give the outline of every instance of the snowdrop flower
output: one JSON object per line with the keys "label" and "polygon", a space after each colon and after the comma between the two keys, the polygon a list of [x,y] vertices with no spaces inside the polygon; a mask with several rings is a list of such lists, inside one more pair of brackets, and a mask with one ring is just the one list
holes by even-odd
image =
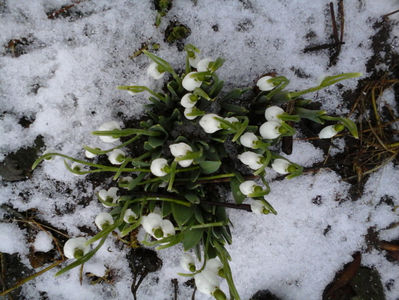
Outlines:
{"label": "snowdrop flower", "polygon": [[77,259],[88,253],[90,250],[90,246],[86,244],[86,239],[82,237],[77,237],[79,238],[72,238],[67,241],[64,246],[63,249],[64,254],[67,258],[72,259],[76,258]]}
{"label": "snowdrop flower", "polygon": [[246,196],[247,196],[255,192],[257,187],[260,188],[261,188],[260,186],[256,184],[256,182],[252,180],[242,182],[239,186],[239,188],[242,194],[243,194]]}
{"label": "snowdrop flower", "polygon": [[194,272],[196,271],[195,260],[193,256],[187,253],[184,253],[180,260],[180,264],[183,269],[188,272]]}
{"label": "snowdrop flower", "polygon": [[273,89],[274,89],[274,84],[269,80],[273,78],[274,77],[268,76],[263,76],[258,80],[256,84],[261,91],[269,91]]}
{"label": "snowdrop flower", "polygon": [[108,154],[108,158],[111,163],[111,164],[115,165],[119,165],[123,163],[126,157],[126,156],[125,152],[119,149],[115,149],[109,153]]}
{"label": "snowdrop flower", "polygon": [[277,117],[285,112],[284,111],[282,108],[281,108],[277,106],[269,106],[265,111],[265,117],[267,121],[275,121],[280,123],[283,121]]}
{"label": "snowdrop flower", "polygon": [[262,165],[261,161],[263,157],[262,156],[262,155],[249,151],[246,151],[236,157],[242,162],[242,163],[248,166],[249,166],[251,169],[256,170],[263,166]]}
{"label": "snowdrop flower", "polygon": [[197,71],[200,72],[204,72],[208,71],[209,65],[212,61],[213,63],[213,59],[208,57],[208,58],[201,59],[197,64]]}
{"label": "snowdrop flower", "polygon": [[[117,202],[119,198],[119,196],[117,196],[118,188],[114,187],[112,187],[107,190],[103,189],[99,191],[98,196],[104,202],[112,204]],[[105,205],[107,204],[101,203],[106,207],[112,207],[109,205]]]}
{"label": "snowdrop flower", "polygon": [[[133,179],[134,178],[130,176],[126,176],[124,177],[120,177],[119,182],[120,184],[124,185],[128,185]],[[123,187],[121,188],[128,189],[128,187],[127,187]]]}
{"label": "snowdrop flower", "polygon": [[[169,147],[171,153],[175,158],[179,158],[183,157],[189,153],[192,152],[192,148],[188,144],[181,142],[182,143],[172,144]],[[178,164],[182,167],[184,168],[189,166],[191,165],[193,161],[192,159],[187,159],[189,160],[184,160],[178,161]]]}
{"label": "snowdrop flower", "polygon": [[207,270],[203,270],[203,271],[195,275],[194,276],[195,283],[198,290],[203,293],[214,297],[219,300],[223,299],[227,299],[223,292],[219,289],[219,281],[217,276],[214,272]]}
{"label": "snowdrop flower", "polygon": [[182,98],[180,102],[181,105],[186,108],[190,108],[194,107],[198,99],[197,96],[196,96],[191,93],[186,93]]}
{"label": "snowdrop flower", "polygon": [[199,56],[194,54],[194,57],[189,57],[189,63],[193,68],[197,68],[198,62],[200,61],[200,57]]}
{"label": "snowdrop flower", "polygon": [[[87,150],[85,150],[85,154],[86,158],[87,158],[91,159],[96,157],[97,155]],[[97,147],[96,149],[98,149]]]}
{"label": "snowdrop flower", "polygon": [[158,177],[162,177],[168,174],[169,173],[165,170],[168,166],[167,160],[163,158],[156,158],[158,159],[154,159],[151,163],[150,169],[152,174]]}
{"label": "snowdrop flower", "polygon": [[[70,166],[71,169],[78,172],[83,172],[87,170],[87,168],[83,165],[79,163],[75,162],[73,162]],[[79,176],[79,174],[72,173],[74,174],[72,175],[76,175]]]}
{"label": "snowdrop flower", "polygon": [[115,223],[112,217],[109,213],[103,212],[99,214],[98,214],[95,219],[95,223],[100,230],[102,230],[107,227]]}
{"label": "snowdrop flower", "polygon": [[250,132],[245,132],[240,138],[240,143],[244,146],[248,148],[255,149],[256,147],[256,142],[260,141],[259,140],[257,136],[254,133]]}
{"label": "snowdrop flower", "polygon": [[[112,121],[102,124],[98,129],[98,131],[106,131],[119,130],[121,129],[119,125],[116,121]],[[106,143],[113,143],[120,140],[118,139],[120,138],[115,138],[111,136],[110,136],[101,135],[99,136],[102,141]]]}
{"label": "snowdrop flower", "polygon": [[149,234],[156,239],[161,239],[175,234],[175,230],[173,224],[168,220],[163,220],[160,214],[155,212],[153,212],[142,218],[142,225],[145,231]]}
{"label": "snowdrop flower", "polygon": [[239,120],[235,117],[227,117],[229,118],[224,118],[224,120],[230,122],[231,124],[239,122]]}
{"label": "snowdrop flower", "polygon": [[223,265],[220,261],[220,260],[216,258],[212,258],[206,262],[205,270],[209,271],[215,274],[219,274],[221,270],[222,272],[223,270]]}
{"label": "snowdrop flower", "polygon": [[344,129],[344,126],[341,124],[338,124],[334,125],[330,125],[325,127],[320,131],[319,136],[320,139],[328,139],[334,137],[336,134]]}
{"label": "snowdrop flower", "polygon": [[147,74],[151,77],[157,80],[163,78],[163,77],[165,74],[165,72],[160,72],[159,69],[159,65],[154,62],[150,64],[147,70]]}
{"label": "snowdrop flower", "polygon": [[124,216],[123,218],[124,222],[129,223],[133,223],[137,218],[137,217],[136,213],[131,210],[132,209],[127,209],[125,212]]}
{"label": "snowdrop flower", "polygon": [[289,172],[289,168],[291,165],[292,164],[288,161],[287,160],[278,158],[273,161],[272,166],[273,170],[280,174],[288,174]]}
{"label": "snowdrop flower", "polygon": [[213,133],[223,128],[219,127],[222,125],[220,123],[216,118],[220,117],[218,115],[211,113],[210,114],[206,114],[200,119],[199,124],[203,129],[206,133]]}
{"label": "snowdrop flower", "polygon": [[184,78],[182,82],[182,87],[188,91],[194,91],[196,87],[197,88],[201,86],[202,82],[191,76],[194,75],[198,72],[189,72]]}
{"label": "snowdrop flower", "polygon": [[259,200],[252,200],[250,204],[252,212],[259,215],[262,214],[268,214],[269,212],[269,210],[268,210],[263,202]]}
{"label": "snowdrop flower", "polygon": [[268,121],[264,123],[263,123],[259,129],[260,135],[265,139],[275,139],[281,135],[281,134],[279,130],[282,124],[276,121]]}
{"label": "snowdrop flower", "polygon": [[193,108],[186,108],[184,111],[184,116],[189,120],[193,120],[199,116],[192,116],[188,114],[191,114],[193,112]]}

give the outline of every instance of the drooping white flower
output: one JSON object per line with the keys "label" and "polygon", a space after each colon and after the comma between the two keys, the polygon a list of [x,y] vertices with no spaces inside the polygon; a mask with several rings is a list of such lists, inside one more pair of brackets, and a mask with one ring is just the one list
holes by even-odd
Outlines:
{"label": "drooping white flower", "polygon": [[165,72],[160,72],[158,66],[159,65],[154,62],[152,62],[149,66],[147,70],[147,74],[153,78],[157,80],[163,78],[163,77],[165,74]]}
{"label": "drooping white flower", "polygon": [[175,229],[173,224],[170,220],[164,219],[161,223],[161,228],[163,232],[163,237],[166,237],[175,235]]}
{"label": "drooping white flower", "polygon": [[277,106],[269,106],[265,111],[265,117],[267,121],[275,121],[281,123],[282,121],[278,116],[284,113],[284,110],[281,108]]}
{"label": "drooping white flower", "polygon": [[217,118],[221,118],[217,115],[212,113],[208,114],[206,114],[200,119],[199,124],[203,129],[206,133],[213,133],[221,129],[222,129],[220,125],[221,125],[219,120],[215,119]]}
{"label": "drooping white flower", "polygon": [[256,147],[256,142],[260,141],[259,140],[257,136],[253,133],[251,132],[247,132],[242,135],[241,135],[240,139],[240,143],[244,146],[248,148],[255,149]]}
{"label": "drooping white flower", "polygon": [[195,283],[198,290],[203,293],[209,295],[213,295],[214,292],[218,289],[219,289],[219,280],[217,275],[213,272],[209,270],[203,270],[203,271],[195,275],[194,276]]}
{"label": "drooping white flower", "polygon": [[[78,172],[83,172],[87,170],[86,166],[82,164],[75,162],[73,162],[70,166],[71,169]],[[79,174],[72,173],[74,174],[72,175],[76,175],[79,176]]]}
{"label": "drooping white flower", "polygon": [[111,163],[111,164],[115,165],[119,165],[123,163],[125,159],[126,155],[125,152],[119,149],[115,149],[109,153],[108,154],[108,158]]}
{"label": "drooping white flower", "polygon": [[[112,187],[107,190],[103,189],[99,191],[98,196],[101,200],[107,203],[111,204],[115,203],[119,200],[119,196],[117,196],[118,188],[114,187]],[[107,205],[103,203],[102,204],[106,207],[111,207],[111,205]]]}
{"label": "drooping white flower", "polygon": [[280,174],[287,174],[289,173],[288,168],[290,167],[291,163],[288,161],[287,160],[278,158],[273,161],[272,166],[273,170]]}
{"label": "drooping white flower", "polygon": [[246,151],[236,157],[242,162],[242,163],[248,166],[249,166],[251,169],[256,170],[263,166],[262,165],[261,161],[263,157],[262,156],[262,155],[249,151]]}
{"label": "drooping white flower", "polygon": [[[339,124],[337,125],[330,125],[323,128],[318,135],[320,139],[328,139],[333,137],[342,130],[343,130],[343,125]],[[337,129],[338,126],[338,131]]]}
{"label": "drooping white flower", "polygon": [[189,120],[193,120],[199,116],[192,116],[188,114],[191,114],[193,112],[193,108],[186,108],[184,111],[184,116]]}
{"label": "drooping white flower", "polygon": [[229,118],[224,118],[224,120],[230,122],[232,124],[240,121],[235,117],[227,117]]}
{"label": "drooping white flower", "polygon": [[189,63],[193,68],[197,68],[198,62],[201,60],[199,56],[195,54],[194,53],[194,57],[189,57]]}
{"label": "drooping white flower", "polygon": [[[119,182],[120,184],[127,185],[133,180],[133,177],[129,176],[124,176],[126,177],[120,177]],[[123,187],[122,188],[126,189],[129,187]]]}
{"label": "drooping white flower", "polygon": [[[121,128],[117,122],[115,121],[111,121],[103,124],[98,128],[98,131],[107,131],[120,130]],[[115,138],[111,136],[101,135],[99,137],[103,142],[108,143],[113,143],[120,140],[118,139],[120,138]]]}
{"label": "drooping white flower", "polygon": [[[192,148],[188,144],[181,142],[182,143],[172,144],[169,146],[171,153],[175,158],[179,158],[184,156],[188,154],[190,152],[192,152]],[[178,161],[178,164],[182,167],[187,167],[191,165],[193,161],[192,159],[190,159],[186,160]]]}
{"label": "drooping white flower", "polygon": [[219,272],[222,268],[223,270],[223,265],[220,261],[220,260],[216,258],[211,258],[213,259],[209,259],[206,263],[205,270],[209,271],[215,274],[219,274]]}
{"label": "drooping white flower", "polygon": [[100,230],[102,230],[107,227],[113,224],[114,222],[113,218],[112,217],[109,213],[103,212],[101,212],[101,213],[97,215],[95,219],[95,223]]}
{"label": "drooping white flower", "polygon": [[242,194],[245,194],[243,195],[247,196],[255,192],[255,188],[258,186],[255,181],[251,180],[250,180],[242,182],[239,186],[239,188]]}
{"label": "drooping white flower", "polygon": [[85,154],[86,158],[87,158],[91,159],[96,157],[97,155],[87,150],[85,150]]}
{"label": "drooping white flower", "polygon": [[197,64],[197,71],[199,72],[203,72],[208,71],[209,65],[209,64],[214,61],[213,60],[212,58],[206,57],[208,58],[201,59]]}
{"label": "drooping white flower", "polygon": [[201,86],[202,82],[191,76],[194,75],[198,72],[189,72],[184,78],[182,82],[182,87],[188,91],[194,91],[196,87],[197,88]]}
{"label": "drooping white flower", "polygon": [[276,121],[267,121],[260,126],[259,131],[261,136],[265,139],[275,139],[281,135],[280,131],[279,130],[282,124]]}
{"label": "drooping white flower", "polygon": [[158,159],[154,159],[151,163],[150,169],[152,174],[158,177],[162,177],[168,174],[165,170],[165,166],[166,168],[168,165],[168,163],[166,159],[162,158],[156,158]]}
{"label": "drooping white flower", "polygon": [[186,93],[181,99],[180,103],[182,106],[186,108],[190,108],[194,107],[197,101],[197,96],[196,96],[191,93]]}
{"label": "drooping white flower", "polygon": [[127,209],[125,212],[125,213],[123,218],[124,222],[129,223],[133,223],[137,218],[137,216],[135,212],[130,209]]}
{"label": "drooping white flower", "polygon": [[274,84],[269,80],[273,78],[272,76],[262,76],[257,82],[257,84],[256,84],[261,91],[269,91],[275,88]]}
{"label": "drooping white flower", "polygon": [[196,271],[195,260],[193,256],[192,255],[188,253],[184,253],[181,258],[180,260],[180,264],[183,269],[188,272],[194,272]]}
{"label": "drooping white flower", "polygon": [[166,219],[162,219],[162,215],[154,210],[154,212],[142,217],[142,223],[141,223],[145,231],[149,234],[156,239],[161,239],[175,234],[175,230],[172,222]]}
{"label": "drooping white flower", "polygon": [[[268,211],[265,205],[262,201],[258,200],[252,200],[250,203],[251,210],[256,214],[261,215],[259,214],[263,214]],[[266,212],[265,210],[266,208]]]}
{"label": "drooping white flower", "polygon": [[64,245],[63,250],[65,256],[70,259],[78,258],[86,254],[90,251],[90,246],[86,244],[86,239],[82,237],[77,237],[79,238],[72,238],[67,241]]}

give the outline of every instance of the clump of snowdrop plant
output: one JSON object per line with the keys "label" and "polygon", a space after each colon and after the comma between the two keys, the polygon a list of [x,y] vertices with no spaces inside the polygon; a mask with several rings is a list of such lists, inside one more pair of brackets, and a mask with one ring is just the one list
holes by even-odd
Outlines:
{"label": "clump of snowdrop plant", "polygon": [[[234,284],[229,264],[230,256],[224,245],[233,243],[227,209],[241,209],[257,214],[278,214],[266,199],[270,189],[264,175],[271,169],[289,179],[301,174],[302,168],[280,154],[281,139],[296,134],[296,123],[306,119],[322,124],[329,123],[319,134],[319,138],[330,138],[346,129],[357,139],[356,125],[349,119],[327,115],[326,111],[309,109],[307,101],[302,96],[343,80],[359,76],[358,72],[325,77],[319,85],[300,91],[287,91],[288,79],[282,76],[262,76],[253,86],[224,91],[223,84],[215,72],[223,65],[224,60],[220,58],[202,58],[198,49],[191,45],[186,45],[187,58],[183,69],[176,70],[165,60],[147,51],[142,51],[151,59],[146,73],[154,80],[161,80],[164,84],[162,91],[155,91],[143,85],[119,86],[120,90],[126,91],[133,95],[132,102],[137,93],[149,92],[149,103],[146,115],[138,128],[123,128],[117,120],[108,121],[98,127],[93,133],[103,142],[112,144],[108,149],[102,150],[98,147],[83,146],[88,161],[53,152],[46,153],[34,163],[33,169],[43,160],[58,156],[64,158],[67,169],[77,175],[104,172],[113,174],[114,185],[98,187],[97,199],[105,206],[104,211],[98,215],[95,221],[100,231],[88,240],[81,238],[72,238],[65,244],[64,251],[66,256],[74,261],[59,272],[61,274],[84,263],[97,252],[111,232],[116,231],[122,237],[141,226],[146,233],[143,245],[163,249],[181,243],[184,250],[182,265],[185,273],[180,275],[194,278],[198,291],[211,295],[217,299],[226,299],[226,291],[222,291],[219,286],[220,280],[226,280],[229,287],[230,298],[241,299]],[[127,145],[143,141],[141,149],[136,152],[129,152]],[[212,184],[225,189],[225,194],[212,193]],[[188,257],[188,251],[193,251],[202,265],[196,266],[194,258]],[[109,166],[97,162],[103,156],[108,156]],[[235,203],[228,203],[227,196],[231,191]],[[99,240],[94,248],[90,250],[90,245]]]}

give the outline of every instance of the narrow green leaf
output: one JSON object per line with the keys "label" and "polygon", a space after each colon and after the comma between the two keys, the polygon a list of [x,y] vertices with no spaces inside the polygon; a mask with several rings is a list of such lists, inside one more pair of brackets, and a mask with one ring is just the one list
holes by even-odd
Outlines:
{"label": "narrow green leaf", "polygon": [[186,251],[196,246],[200,241],[203,235],[203,229],[194,229],[190,230],[184,231],[184,236],[182,241],[185,252]]}
{"label": "narrow green leaf", "polygon": [[172,203],[172,213],[175,220],[180,227],[187,223],[189,219],[193,216],[194,210],[190,207],[188,207]]}
{"label": "narrow green leaf", "polygon": [[198,194],[187,192],[189,193],[185,193],[184,196],[187,200],[194,204],[196,204],[200,203],[200,198],[196,195]]}
{"label": "narrow green leaf", "polygon": [[231,189],[234,199],[237,204],[242,204],[246,197],[244,194],[242,194],[239,188],[239,186],[241,182],[236,178],[232,178],[231,182],[230,180],[230,185]]}
{"label": "narrow green leaf", "polygon": [[203,162],[199,162],[199,165],[202,170],[204,174],[210,174],[215,172],[219,169],[221,165],[221,161],[201,161]]}

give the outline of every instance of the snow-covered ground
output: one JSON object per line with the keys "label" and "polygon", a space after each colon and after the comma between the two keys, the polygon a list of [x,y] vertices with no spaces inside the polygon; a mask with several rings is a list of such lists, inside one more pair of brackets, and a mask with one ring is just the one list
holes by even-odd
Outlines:
{"label": "snow-covered ground", "polygon": [[[218,73],[228,86],[251,86],[259,75],[273,71],[290,78],[292,90],[312,86],[322,75],[346,72],[366,72],[366,62],[372,54],[371,37],[376,33],[372,26],[381,16],[398,8],[398,2],[390,0],[371,1],[345,1],[345,27],[344,44],[336,65],[328,68],[328,56],[325,51],[304,53],[303,49],[309,45],[325,43],[332,31],[327,1],[249,0],[245,1],[175,0],[171,9],[158,28],[153,25],[156,15],[151,1],[101,0],[83,1],[75,6],[70,17],[49,19],[46,14],[72,2],[61,0],[7,0],[0,3],[0,45],[6,46],[10,40],[26,38],[31,41],[23,55],[14,58],[4,46],[0,51],[0,162],[8,153],[32,145],[37,135],[42,135],[47,148],[75,157],[83,157],[82,145],[98,145],[98,140],[89,133],[105,121],[138,118],[143,113],[146,95],[131,96],[115,88],[121,84],[139,83],[156,89],[160,84],[149,79],[145,71],[149,60],[143,55],[132,60],[129,56],[144,42],[155,42],[161,45],[157,54],[178,67],[184,63],[184,52],[178,52],[176,46],[165,43],[163,33],[169,21],[175,17],[192,30],[186,41],[200,48],[203,56],[224,57],[227,61]],[[258,289],[268,289],[283,299],[320,299],[324,289],[343,265],[351,261],[353,252],[364,250],[366,229],[374,226],[379,230],[398,220],[399,214],[386,204],[378,205],[382,196],[392,197],[395,206],[399,205],[399,169],[389,164],[370,177],[365,187],[364,195],[357,201],[338,201],[350,197],[348,184],[332,171],[321,171],[314,175],[304,175],[298,178],[270,183],[272,191],[268,198],[278,212],[278,216],[258,216],[239,211],[230,211],[230,217],[234,225],[232,246],[228,249],[232,257],[231,267],[241,299],[249,299]],[[40,218],[72,235],[83,235],[77,227],[86,226],[95,231],[94,218],[104,208],[96,201],[69,212],[68,206],[81,197],[91,197],[98,187],[85,182],[84,178],[70,175],[60,159],[42,164],[29,180],[3,184],[0,193],[0,204],[8,203],[21,211],[36,208]],[[38,299],[40,290],[46,292],[50,299],[132,299],[130,288],[132,278],[124,252],[117,249],[110,237],[97,255],[85,266],[86,270],[102,270],[105,264],[118,271],[117,281],[111,285],[79,285],[79,270],[75,269],[65,275],[55,278],[55,269],[23,286],[23,294],[29,299]],[[138,291],[138,299],[171,299],[173,294],[171,279],[178,277],[181,249],[176,247],[159,253],[164,265],[161,270],[148,276]],[[363,255],[362,264],[375,267],[380,273],[387,299],[399,299],[399,274],[396,264],[391,263],[375,250]],[[0,252],[20,254],[22,261],[28,265],[26,234],[14,224],[0,223]],[[329,112],[339,114],[347,112],[342,102],[343,90],[356,88],[357,80],[343,81],[344,89],[332,87],[312,95]],[[305,142],[295,142],[291,160],[308,167],[324,159],[322,151]],[[41,234],[31,243],[42,251],[51,248],[51,240]],[[385,240],[399,238],[399,228],[380,232]],[[192,290],[179,284],[179,299],[189,299]],[[35,120],[27,129],[18,123],[21,117]],[[77,185],[84,183],[86,192],[75,189]],[[311,201],[318,195],[321,203],[317,205]],[[197,292],[196,299],[209,299]],[[384,286],[389,280],[391,285],[390,291]],[[20,196],[29,192],[28,200]],[[179,277],[182,284],[186,279]]]}

